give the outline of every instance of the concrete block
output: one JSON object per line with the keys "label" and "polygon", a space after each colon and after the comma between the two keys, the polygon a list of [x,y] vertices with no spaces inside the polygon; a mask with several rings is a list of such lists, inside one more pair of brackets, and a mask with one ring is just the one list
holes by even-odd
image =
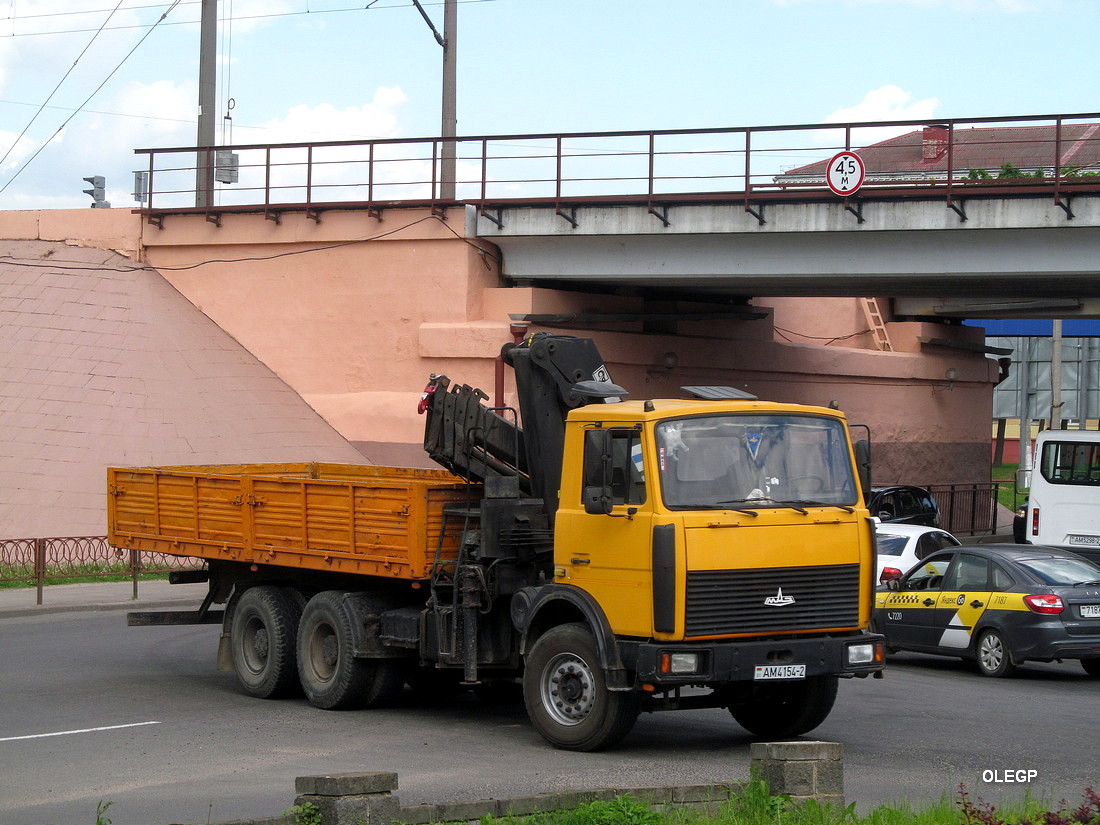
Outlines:
{"label": "concrete block", "polygon": [[496,817],[500,815],[498,800],[492,799],[483,799],[470,801],[445,803],[438,805],[441,822],[452,822],[476,820],[488,815]]}
{"label": "concrete block", "polygon": [[302,805],[310,803],[316,806],[320,814],[322,825],[390,825],[397,820],[400,805],[397,797],[387,794],[376,794],[341,796],[331,796],[304,794],[296,797],[294,805]]}
{"label": "concrete block", "polygon": [[400,806],[396,819],[400,822],[410,825],[428,825],[442,821],[440,814],[440,806],[429,803],[423,803],[415,805]]}
{"label": "concrete block", "polygon": [[794,741],[790,742],[755,742],[750,745],[750,755],[752,759],[769,759],[786,761],[817,760],[838,760],[842,758],[842,745],[838,743],[815,741]]}
{"label": "concrete block", "polygon": [[816,793],[819,797],[825,795],[838,795],[842,797],[844,792],[843,785],[843,763],[839,760],[820,761],[816,765],[816,780],[815,785]]}
{"label": "concrete block", "polygon": [[344,773],[297,777],[295,781],[295,789],[298,794],[305,794],[325,796],[340,796],[387,793],[398,790],[398,777],[396,773],[388,772],[350,772]]}

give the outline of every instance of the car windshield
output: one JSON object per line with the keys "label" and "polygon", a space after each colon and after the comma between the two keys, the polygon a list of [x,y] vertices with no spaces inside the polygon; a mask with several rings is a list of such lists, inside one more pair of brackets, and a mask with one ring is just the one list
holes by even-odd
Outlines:
{"label": "car windshield", "polygon": [[877,535],[877,551],[879,556],[900,556],[902,553],[907,543],[907,537],[899,535],[879,532]]}
{"label": "car windshield", "polygon": [[708,508],[752,510],[769,507],[857,506],[858,493],[843,422],[829,417],[804,414],[733,413],[676,419],[660,423],[657,428],[658,468],[665,505],[674,509]]}
{"label": "car windshield", "polygon": [[1046,558],[1032,558],[1016,560],[1019,565],[1030,572],[1043,583],[1051,585],[1071,585],[1089,582],[1097,582],[1100,578],[1100,567],[1084,559],[1074,559],[1050,557]]}

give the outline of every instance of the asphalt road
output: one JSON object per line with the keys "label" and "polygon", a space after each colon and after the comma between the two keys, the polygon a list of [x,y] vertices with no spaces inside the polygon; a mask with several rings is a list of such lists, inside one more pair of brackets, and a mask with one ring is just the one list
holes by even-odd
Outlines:
{"label": "asphalt road", "polygon": [[[749,736],[722,710],[645,715],[621,747],[605,753],[581,754],[552,750],[530,728],[521,704],[486,704],[468,696],[386,709],[343,713],[318,711],[302,701],[264,702],[238,693],[233,675],[214,670],[218,627],[127,628],[122,612],[86,612],[3,619],[0,631],[0,825],[94,823],[97,802],[110,800],[113,825],[216,822],[278,815],[293,803],[295,776],[344,771],[397,771],[402,803],[502,797],[553,789],[645,786],[745,779],[749,764]],[[964,784],[972,795],[989,800],[1020,796],[1023,785],[984,782],[991,771],[1035,770],[1032,793],[1078,801],[1085,786],[1099,787],[1100,686],[1073,663],[1028,666],[1015,678],[992,681],[961,662],[901,653],[891,660],[886,679],[843,682],[835,711],[813,736],[845,745],[845,793],[863,812],[888,799],[934,800]]]}

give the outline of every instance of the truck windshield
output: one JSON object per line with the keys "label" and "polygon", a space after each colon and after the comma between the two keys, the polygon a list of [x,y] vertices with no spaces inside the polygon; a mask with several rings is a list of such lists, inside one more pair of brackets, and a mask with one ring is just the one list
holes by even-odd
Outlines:
{"label": "truck windshield", "polygon": [[843,423],[820,415],[733,413],[668,420],[657,425],[657,464],[665,505],[673,509],[757,509],[769,507],[801,507],[819,505],[855,507],[859,499]]}

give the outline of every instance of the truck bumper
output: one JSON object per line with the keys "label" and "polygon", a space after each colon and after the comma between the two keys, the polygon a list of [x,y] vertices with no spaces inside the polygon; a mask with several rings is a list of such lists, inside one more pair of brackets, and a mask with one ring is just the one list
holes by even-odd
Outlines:
{"label": "truck bumper", "polygon": [[620,650],[623,659],[635,672],[640,683],[664,686],[707,683],[712,684],[769,679],[797,679],[821,675],[854,676],[871,674],[884,668],[884,637],[879,634],[865,634],[856,636],[803,639],[794,638],[759,641],[718,641],[703,643],[622,643]]}

